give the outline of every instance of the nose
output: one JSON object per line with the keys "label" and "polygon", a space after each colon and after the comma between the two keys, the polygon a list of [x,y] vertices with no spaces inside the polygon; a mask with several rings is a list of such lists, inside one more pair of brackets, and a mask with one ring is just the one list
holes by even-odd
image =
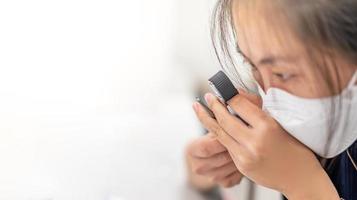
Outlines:
{"label": "nose", "polygon": [[271,77],[271,73],[266,69],[259,69],[261,70],[257,70],[253,73],[254,75],[254,77],[257,82],[264,91],[265,92],[270,88],[272,84]]}

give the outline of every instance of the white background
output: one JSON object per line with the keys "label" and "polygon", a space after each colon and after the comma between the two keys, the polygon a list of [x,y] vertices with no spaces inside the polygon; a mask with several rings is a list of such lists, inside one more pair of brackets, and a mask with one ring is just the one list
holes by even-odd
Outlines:
{"label": "white background", "polygon": [[201,199],[186,186],[183,156],[184,145],[192,138],[200,134],[201,130],[191,110],[194,86],[219,69],[211,48],[209,37],[209,14],[213,1],[166,0],[136,1],[81,0],[41,1],[11,0],[13,1],[0,1],[0,200],[91,200],[154,199]]}

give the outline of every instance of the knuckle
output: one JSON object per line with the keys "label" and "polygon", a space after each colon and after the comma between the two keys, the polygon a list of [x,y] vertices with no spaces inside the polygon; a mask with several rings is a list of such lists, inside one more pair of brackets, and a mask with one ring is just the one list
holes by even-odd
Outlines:
{"label": "knuckle", "polygon": [[211,154],[211,150],[208,145],[204,144],[206,143],[201,143],[199,150],[199,151],[201,155],[201,156],[205,157],[209,157]]}
{"label": "knuckle", "polygon": [[249,172],[253,170],[255,166],[255,163],[253,159],[249,158],[243,158],[245,159],[241,159],[241,162],[239,167],[242,172]]}
{"label": "knuckle", "polygon": [[228,186],[228,181],[224,180],[224,181],[219,182],[219,186],[220,185],[225,188]]}
{"label": "knuckle", "polygon": [[268,121],[269,119],[269,115],[268,115],[264,112],[260,112],[258,115],[258,116],[260,119],[260,120],[264,121]]}
{"label": "knuckle", "polygon": [[226,149],[227,149],[231,148],[226,145],[229,145],[230,139],[231,141],[231,136],[230,136],[226,133],[223,131],[222,131],[217,133],[218,137],[217,137],[220,142],[224,145]]}
{"label": "knuckle", "polygon": [[235,104],[238,105],[246,105],[247,103],[251,103],[250,102],[247,98],[242,95],[237,95],[237,98],[235,100]]}
{"label": "knuckle", "polygon": [[198,165],[194,167],[193,168],[193,172],[197,174],[202,175],[205,173],[206,169],[206,167],[202,165]]}
{"label": "knuckle", "polygon": [[222,125],[220,126],[225,126],[226,125],[226,121],[224,117],[217,117],[217,120],[218,124]]}
{"label": "knuckle", "polygon": [[254,151],[256,155],[262,155],[265,151],[265,150],[264,146],[261,142],[257,141],[253,144],[253,151]]}
{"label": "knuckle", "polygon": [[234,184],[233,180],[232,179],[228,179],[223,181],[222,180],[221,184],[223,187],[228,188],[233,186]]}
{"label": "knuckle", "polygon": [[232,160],[232,159],[228,153],[222,153],[224,154],[220,155],[219,160],[220,163],[224,163],[229,161]]}
{"label": "knuckle", "polygon": [[233,100],[235,104],[240,104],[246,100],[242,95],[236,95],[234,99],[231,100]]}
{"label": "knuckle", "polygon": [[248,160],[249,164],[250,162],[251,164],[260,162],[265,155],[266,153],[266,147],[265,147],[263,142],[255,141],[257,142],[252,143],[251,145],[251,149],[252,155]]}
{"label": "knuckle", "polygon": [[221,128],[218,124],[214,123],[211,123],[210,126],[210,130],[211,128],[212,132],[216,133],[220,133],[221,129]]}
{"label": "knuckle", "polygon": [[228,118],[229,116],[227,115],[225,116],[221,116],[217,117],[217,121],[220,129],[223,129],[220,127],[224,127],[222,128],[231,126],[233,125],[230,123],[229,122],[229,118]]}
{"label": "knuckle", "polygon": [[219,108],[219,104],[218,100],[216,101],[217,100],[213,101],[212,101],[211,105],[211,109],[214,111],[217,111]]}
{"label": "knuckle", "polygon": [[219,182],[223,180],[221,179],[225,178],[221,175],[213,175],[212,180],[215,182]]}
{"label": "knuckle", "polygon": [[261,120],[259,123],[258,127],[261,132],[265,132],[269,130],[270,129],[270,125],[269,121],[268,121],[264,119],[261,119],[264,117],[259,117]]}

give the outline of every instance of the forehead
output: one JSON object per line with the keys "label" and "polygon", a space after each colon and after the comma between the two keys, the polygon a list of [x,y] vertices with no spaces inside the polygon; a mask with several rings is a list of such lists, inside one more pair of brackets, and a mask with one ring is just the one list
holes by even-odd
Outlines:
{"label": "forehead", "polygon": [[285,57],[292,57],[300,55],[304,52],[303,44],[299,41],[291,27],[292,27],[288,22],[278,6],[274,6],[266,1],[238,0],[240,1],[233,1],[232,8],[234,24],[237,35],[237,42],[242,52],[254,62],[268,55],[270,56]]}

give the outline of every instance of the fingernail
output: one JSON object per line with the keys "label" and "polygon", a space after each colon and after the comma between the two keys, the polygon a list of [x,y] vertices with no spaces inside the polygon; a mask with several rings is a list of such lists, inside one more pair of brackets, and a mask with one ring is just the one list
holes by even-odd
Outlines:
{"label": "fingernail", "polygon": [[212,94],[208,93],[206,95],[205,93],[205,98],[206,102],[210,104],[212,100],[213,97]]}
{"label": "fingernail", "polygon": [[197,113],[199,109],[199,103],[197,102],[196,101],[193,105],[193,108]]}

